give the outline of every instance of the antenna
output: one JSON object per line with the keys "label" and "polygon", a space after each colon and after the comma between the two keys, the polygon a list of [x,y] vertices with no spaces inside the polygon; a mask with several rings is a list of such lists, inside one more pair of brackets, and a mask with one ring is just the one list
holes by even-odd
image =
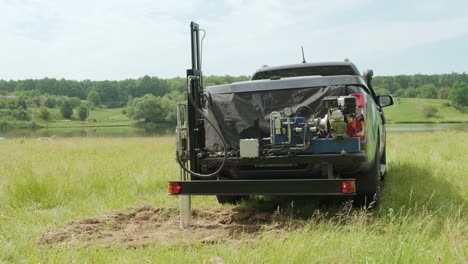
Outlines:
{"label": "antenna", "polygon": [[304,52],[303,46],[301,46],[302,52],[303,62],[301,63],[306,63]]}

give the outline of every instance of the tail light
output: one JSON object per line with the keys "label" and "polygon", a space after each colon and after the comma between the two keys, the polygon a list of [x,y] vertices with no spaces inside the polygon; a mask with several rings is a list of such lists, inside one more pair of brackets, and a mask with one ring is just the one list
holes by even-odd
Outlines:
{"label": "tail light", "polygon": [[366,98],[365,94],[359,93],[352,93],[351,95],[357,98],[358,106],[355,117],[352,121],[347,124],[347,134],[352,137],[355,137],[360,138],[361,141],[365,140],[364,121],[364,116],[366,108]]}
{"label": "tail light", "polygon": [[346,181],[342,181],[342,193],[345,194],[354,194],[356,191],[355,185],[355,181],[352,181],[348,180]]}
{"label": "tail light", "polygon": [[351,95],[355,97],[356,97],[356,98],[358,102],[358,108],[365,108],[366,104],[366,98],[364,94],[360,93],[352,93]]}
{"label": "tail light", "polygon": [[179,182],[169,182],[168,189],[169,194],[179,194],[181,191],[181,186]]}

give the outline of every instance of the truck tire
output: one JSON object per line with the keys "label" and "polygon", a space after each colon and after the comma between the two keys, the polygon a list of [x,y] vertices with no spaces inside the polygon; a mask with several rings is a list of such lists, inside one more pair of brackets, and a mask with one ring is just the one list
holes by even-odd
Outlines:
{"label": "truck tire", "polygon": [[380,163],[379,146],[377,146],[376,151],[375,157],[373,163],[369,169],[369,170],[361,174],[356,176],[356,190],[357,194],[354,201],[356,206],[370,208],[377,208],[379,205],[381,197],[380,188]]}
{"label": "truck tire", "polygon": [[246,196],[234,195],[216,195],[217,199],[220,204],[230,204],[234,205],[240,202],[241,200],[246,199]]}

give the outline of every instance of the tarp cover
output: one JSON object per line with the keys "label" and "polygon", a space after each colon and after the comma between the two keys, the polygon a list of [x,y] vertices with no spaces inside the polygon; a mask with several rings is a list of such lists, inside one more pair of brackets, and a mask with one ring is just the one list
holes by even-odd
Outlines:
{"label": "tarp cover", "polygon": [[[259,124],[260,136],[263,138],[270,136],[270,114],[274,111],[278,112],[283,111],[285,107],[290,107],[295,111],[302,106],[307,106],[311,108],[315,117],[322,117],[326,115],[326,110],[322,101],[326,96],[337,96],[346,95],[352,92],[356,87],[350,87],[345,84],[335,85],[312,87],[291,88],[286,86],[282,90],[277,87],[272,90],[259,89],[258,91],[252,91],[232,92],[232,86],[228,93],[220,92],[219,86],[215,87],[212,94],[208,88],[208,101],[209,107],[205,110],[208,114],[209,119],[217,122],[229,148],[239,149],[239,139],[252,138],[257,138],[258,129],[255,129],[255,120],[258,120]],[[223,149],[221,141],[212,127],[205,121],[205,142],[208,149],[214,151],[219,151]],[[361,83],[354,83],[354,85],[361,85]],[[261,84],[264,86],[265,82]]]}

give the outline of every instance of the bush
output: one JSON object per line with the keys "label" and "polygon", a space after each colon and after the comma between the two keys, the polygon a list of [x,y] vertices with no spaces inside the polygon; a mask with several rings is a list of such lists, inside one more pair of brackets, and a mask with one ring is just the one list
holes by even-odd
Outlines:
{"label": "bush", "polygon": [[30,116],[26,110],[19,108],[21,109],[15,110],[15,118],[18,120],[25,121],[29,121],[31,119]]}
{"label": "bush", "polygon": [[17,99],[16,104],[16,108],[26,110],[27,108],[27,104],[25,99],[21,97]]}
{"label": "bush", "polygon": [[438,108],[435,107],[431,105],[424,105],[423,108],[423,113],[426,118],[428,118],[435,117],[438,111]]}
{"label": "bush", "polygon": [[46,107],[41,107],[39,113],[40,118],[46,121],[50,120],[50,116],[51,116],[49,109]]}

